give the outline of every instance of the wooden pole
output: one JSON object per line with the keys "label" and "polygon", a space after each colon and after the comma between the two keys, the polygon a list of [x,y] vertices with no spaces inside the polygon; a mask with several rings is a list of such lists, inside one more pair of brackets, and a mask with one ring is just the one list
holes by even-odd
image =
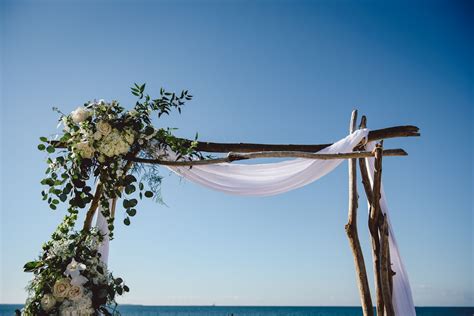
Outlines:
{"label": "wooden pole", "polygon": [[100,203],[100,198],[102,194],[103,188],[102,184],[99,181],[97,184],[95,193],[89,209],[86,215],[84,222],[83,228],[83,232],[86,232],[90,230],[95,212],[97,209]]}
{"label": "wooden pole", "polygon": [[389,234],[388,225],[388,221],[386,215],[381,215],[381,224],[380,228],[381,244],[381,267],[382,289],[384,302],[386,314],[386,316],[395,316],[392,300],[390,280],[391,274],[391,269],[389,249],[389,240],[388,238]]}
{"label": "wooden pole", "polygon": [[[90,207],[86,215],[83,227],[83,232],[90,230],[95,213],[100,203],[100,198],[103,193],[103,186],[99,181],[97,185],[95,194]],[[111,213],[112,223],[115,216],[116,202],[117,198],[114,198],[111,205],[110,204],[111,209]],[[134,161],[127,161],[127,162],[123,169],[124,175],[128,172],[132,165]],[[131,156],[134,157],[138,151],[134,151]],[[124,189],[121,186],[119,189],[120,190]]]}
{"label": "wooden pole", "polygon": [[379,144],[375,149],[375,163],[374,178],[372,190],[372,198],[369,217],[369,229],[371,234],[373,263],[376,293],[376,303],[377,315],[384,315],[384,304],[382,288],[381,263],[381,248],[379,234],[379,226],[380,206],[379,202],[380,198],[381,176],[381,167],[382,147]]}
{"label": "wooden pole", "polygon": [[[345,229],[353,255],[357,279],[358,286],[363,313],[364,316],[373,316],[373,311],[372,302],[368,282],[365,263],[359,240],[357,228],[357,213],[358,203],[357,182],[356,178],[357,174],[356,165],[357,158],[353,158],[349,160],[349,199],[348,222],[345,226]],[[357,116],[357,111],[353,110],[351,118],[350,129],[351,133],[355,131]]]}

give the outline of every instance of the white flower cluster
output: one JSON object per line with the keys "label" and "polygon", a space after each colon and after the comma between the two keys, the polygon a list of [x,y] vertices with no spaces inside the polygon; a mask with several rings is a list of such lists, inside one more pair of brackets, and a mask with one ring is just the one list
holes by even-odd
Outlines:
{"label": "white flower cluster", "polygon": [[44,311],[49,312],[59,303],[59,311],[61,316],[86,315],[94,315],[94,310],[92,306],[92,292],[86,289],[80,284],[72,284],[72,280],[68,278],[61,278],[55,282],[53,289],[53,293],[44,294],[41,300],[41,306]]}
{"label": "white flower cluster", "polygon": [[[73,258],[67,266],[64,272],[65,277],[56,280],[52,289],[52,293],[45,293],[41,299],[41,307],[46,313],[58,306],[59,315],[64,316],[73,316],[94,315],[95,311],[92,305],[92,291],[89,290],[86,283],[90,282],[96,285],[107,285],[109,281],[109,274],[106,265],[101,261],[99,257],[92,257],[86,260],[87,265],[83,263],[78,262]],[[64,259],[64,256],[70,255],[69,245],[69,241],[65,242],[55,241],[50,248],[48,256]],[[98,238],[92,237],[84,241],[96,250],[100,244]],[[90,280],[83,275],[86,271]]]}
{"label": "white flower cluster", "polygon": [[[131,146],[134,142],[136,138],[135,132],[130,128],[125,128],[122,130],[113,127],[108,121],[115,118],[112,116],[104,118],[95,123],[95,129],[90,123],[90,121],[86,121],[89,117],[93,116],[93,112],[83,107],[79,107],[70,114],[70,121],[67,116],[63,118],[63,123],[65,127],[65,131],[70,132],[73,137],[71,137],[73,152],[84,158],[93,159],[95,152],[99,153],[98,157],[100,161],[104,161],[106,157],[111,157],[123,155],[129,152]],[[104,108],[111,105],[100,99],[98,102],[91,103],[92,106]],[[77,132],[72,132],[69,125],[71,121],[80,127]],[[133,116],[132,110],[128,115]]]}
{"label": "white flower cluster", "polygon": [[67,240],[53,240],[48,251],[48,258],[61,258],[62,261],[65,261],[69,259],[73,254],[70,248],[70,246],[73,242],[73,240],[65,239]]}
{"label": "white flower cluster", "polygon": [[60,305],[59,310],[61,316],[85,316],[94,315],[95,312],[92,306],[92,293],[89,291],[88,293],[83,295],[76,300],[66,300]]}
{"label": "white flower cluster", "polygon": [[98,144],[98,151],[102,154],[108,157],[111,157],[126,154],[130,149],[131,143],[132,145],[135,138],[133,131],[129,129],[125,129],[122,133],[117,129],[113,128],[110,133],[104,135]]}

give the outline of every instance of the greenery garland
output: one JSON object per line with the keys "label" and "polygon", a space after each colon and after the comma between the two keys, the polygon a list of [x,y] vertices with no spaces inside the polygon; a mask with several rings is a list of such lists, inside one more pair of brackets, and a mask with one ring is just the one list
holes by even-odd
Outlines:
{"label": "greenery garland", "polygon": [[[204,158],[196,149],[197,141],[188,142],[174,136],[171,128],[155,128],[152,123],[151,114],[156,114],[158,118],[175,110],[181,113],[182,106],[193,97],[185,90],[178,94],[160,89],[160,98],[153,99],[144,93],[145,85],[135,85],[130,90],[138,98],[133,109],[128,111],[116,101],[107,102],[103,100],[88,102],[67,115],[54,108],[60,115],[59,121],[64,131],[56,142],[42,136],[38,149],[48,153],[46,176],[41,182],[46,188],[40,193],[51,209],[55,210],[65,203],[67,214],[48,242],[43,245],[42,253],[38,259],[25,264],[24,270],[35,274],[28,287],[29,295],[22,313],[26,315],[117,315],[115,296],[130,291],[121,278],[114,278],[100,258],[99,247],[105,236],[90,224],[96,208],[100,205],[102,214],[107,220],[110,240],[113,236],[115,215],[110,206],[110,201],[121,199],[126,215],[123,221],[125,225],[130,225],[132,217],[136,215],[138,202],[145,197],[161,201],[161,176],[156,165],[134,165],[130,160],[135,157],[151,157],[150,148],[170,150],[177,154],[177,159]],[[84,227],[80,230],[75,229],[78,213],[89,206]],[[97,189],[93,194],[94,183]]]}

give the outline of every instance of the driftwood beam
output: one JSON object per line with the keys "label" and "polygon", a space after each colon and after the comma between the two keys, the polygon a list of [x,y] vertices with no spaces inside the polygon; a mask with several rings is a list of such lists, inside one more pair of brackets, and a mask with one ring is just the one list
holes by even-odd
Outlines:
{"label": "driftwood beam", "polygon": [[379,235],[380,206],[379,202],[381,195],[381,186],[382,164],[382,147],[379,144],[375,149],[374,178],[372,192],[372,198],[369,217],[369,230],[371,235],[372,245],[372,253],[374,270],[374,274],[376,294],[376,305],[377,315],[384,315],[384,299],[382,289],[381,260],[381,247]]}
{"label": "driftwood beam", "polygon": [[[349,199],[348,222],[345,226],[345,230],[348,237],[354,260],[357,281],[363,314],[365,316],[373,316],[373,307],[368,282],[366,269],[357,229],[357,212],[358,204],[357,181],[356,157],[349,160]],[[353,110],[351,117],[350,132],[354,132],[357,118],[357,111]]]}
{"label": "driftwood beam", "polygon": [[[359,158],[359,164],[361,175],[362,182],[366,195],[367,199],[369,202],[373,200],[372,193],[372,189],[368,173],[367,166],[365,158]],[[367,120],[366,116],[362,116],[361,121],[359,128],[366,128]],[[365,150],[365,145],[361,148]]]}
{"label": "driftwood beam", "polygon": [[[243,153],[248,152],[277,151],[290,151],[313,152],[313,153],[330,146],[331,144],[299,145],[301,144],[269,144],[247,143],[223,143],[199,141],[198,140],[196,150],[204,152],[217,152],[221,153],[234,152],[239,152]],[[374,141],[391,138],[420,136],[419,127],[408,125],[406,126],[398,126],[375,130],[369,131],[368,136],[368,141]],[[51,141],[49,142],[57,148],[65,148],[65,144],[58,141]],[[192,141],[185,139],[181,139],[190,145]]]}
{"label": "driftwood beam", "polygon": [[[182,166],[205,165],[221,163],[229,163],[235,161],[262,158],[300,158],[324,160],[341,159],[347,159],[367,157],[374,157],[374,153],[367,151],[359,151],[348,153],[322,154],[302,152],[284,151],[278,151],[276,152],[264,152],[242,153],[230,153],[225,157],[212,159],[192,160],[184,161],[186,160],[175,161],[163,159],[151,159],[136,157],[126,157],[127,160],[135,162],[157,164],[172,166]],[[385,156],[407,156],[408,154],[402,149],[389,149],[384,151]]]}
{"label": "driftwood beam", "polygon": [[[333,144],[306,145],[290,144],[266,144],[244,143],[226,143],[204,142],[200,141],[197,145],[196,150],[206,152],[250,152],[273,151],[291,151],[316,152]],[[374,141],[391,138],[402,137],[420,136],[419,127],[407,125],[409,126],[399,126],[375,130],[369,131],[368,137],[368,141]]]}
{"label": "driftwood beam", "polygon": [[382,286],[382,290],[384,301],[386,316],[395,316],[392,300],[390,280],[392,271],[391,270],[389,247],[389,236],[388,221],[386,215],[381,215],[381,226],[379,227],[380,231],[381,241],[381,272]]}

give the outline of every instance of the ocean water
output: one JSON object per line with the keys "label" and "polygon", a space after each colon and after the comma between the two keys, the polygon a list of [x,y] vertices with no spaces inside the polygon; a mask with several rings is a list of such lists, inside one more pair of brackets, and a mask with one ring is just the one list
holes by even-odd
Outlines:
{"label": "ocean water", "polygon": [[[235,306],[149,306],[127,305],[121,305],[119,310],[123,316],[362,316],[361,307],[269,307]],[[417,316],[474,316],[474,307],[417,307]],[[14,315],[15,309],[20,309],[22,305],[0,305],[0,315]]]}

